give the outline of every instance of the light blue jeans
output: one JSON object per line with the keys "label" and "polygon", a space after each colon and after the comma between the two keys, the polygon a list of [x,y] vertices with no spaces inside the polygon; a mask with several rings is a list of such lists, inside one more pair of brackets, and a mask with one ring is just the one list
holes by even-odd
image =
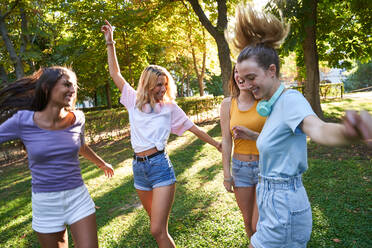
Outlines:
{"label": "light blue jeans", "polygon": [[149,191],[153,190],[153,188],[171,185],[175,183],[176,181],[175,173],[171,161],[166,153],[162,153],[155,156],[144,161],[138,161],[134,158],[132,165],[133,165],[134,183],[135,188],[140,190]]}
{"label": "light blue jeans", "polygon": [[252,161],[248,162],[242,161],[232,158],[232,176],[234,181],[234,185],[237,187],[252,187],[258,184],[258,176],[259,172],[258,161]]}
{"label": "light blue jeans", "polygon": [[302,183],[302,175],[289,178],[280,178],[266,177],[259,175],[259,182],[256,190],[257,194],[257,202],[259,213],[259,218],[257,226],[257,232],[252,236],[251,241],[254,248],[306,248],[306,245],[310,238],[312,227],[312,216],[311,207],[304,187]]}

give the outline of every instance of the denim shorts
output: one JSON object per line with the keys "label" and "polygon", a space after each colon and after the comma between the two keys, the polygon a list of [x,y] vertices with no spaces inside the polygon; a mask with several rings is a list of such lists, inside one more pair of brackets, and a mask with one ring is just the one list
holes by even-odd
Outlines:
{"label": "denim shorts", "polygon": [[32,211],[33,215],[32,222],[32,227],[36,232],[43,233],[54,233],[62,231],[66,229],[66,225],[70,225],[94,213],[95,213],[95,205],[85,185],[83,185],[74,189],[55,192],[32,192]]}
{"label": "denim shorts", "polygon": [[176,179],[174,171],[173,166],[166,153],[162,153],[147,159],[143,161],[138,161],[135,159],[133,159],[133,167],[134,183],[134,187],[139,190],[150,191],[154,188],[159,187],[171,185],[175,183]]}
{"label": "denim shorts", "polygon": [[237,187],[251,187],[255,186],[258,182],[258,176],[259,172],[258,161],[254,161],[246,162],[242,161],[232,158],[232,176],[234,181],[234,185]]}
{"label": "denim shorts", "polygon": [[306,245],[310,238],[312,227],[312,216],[311,207],[304,187],[302,183],[301,175],[289,178],[271,178],[260,176],[258,185],[256,190],[257,194],[257,202],[259,214],[259,219],[257,225],[257,232],[252,236],[251,241],[254,248],[306,248]]}

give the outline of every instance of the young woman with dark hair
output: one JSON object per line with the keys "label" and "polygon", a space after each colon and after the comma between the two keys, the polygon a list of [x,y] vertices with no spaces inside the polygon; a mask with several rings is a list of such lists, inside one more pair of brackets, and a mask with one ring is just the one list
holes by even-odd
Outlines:
{"label": "young woman with dark hair", "polygon": [[64,67],[53,67],[43,68],[31,75],[8,85],[0,90],[1,111],[5,115],[17,110],[19,111],[0,125],[0,143],[15,139],[20,139],[26,147],[32,179],[32,227],[36,232],[41,247],[68,247],[68,237],[66,229],[66,225],[70,226],[72,236],[76,247],[98,247],[97,229],[95,213],[95,206],[83,181],[79,164],[79,153],[87,158],[104,171],[106,176],[111,177],[114,173],[112,166],[105,162],[86,145],[84,139],[84,128],[85,118],[83,112],[75,110],[75,105],[77,93],[77,81],[75,73]]}
{"label": "young woman with dark hair", "polygon": [[305,247],[310,238],[312,227],[312,216],[310,204],[304,187],[302,183],[302,175],[307,169],[307,135],[316,143],[330,146],[343,145],[362,140],[370,142],[372,122],[369,114],[363,111],[360,115],[355,112],[347,112],[343,124],[329,123],[325,122],[318,118],[305,98],[297,91],[283,88],[279,80],[279,59],[276,49],[285,38],[288,32],[288,26],[272,15],[257,11],[248,5],[248,8],[242,5],[237,8],[235,29],[234,44],[241,52],[238,57],[236,66],[239,78],[247,87],[256,99],[261,99],[257,106],[257,112],[263,116],[267,116],[265,124],[257,140],[257,145],[260,156],[259,165],[260,174],[257,189],[257,201],[259,216],[256,233],[252,236],[250,247],[261,248],[290,247]]}

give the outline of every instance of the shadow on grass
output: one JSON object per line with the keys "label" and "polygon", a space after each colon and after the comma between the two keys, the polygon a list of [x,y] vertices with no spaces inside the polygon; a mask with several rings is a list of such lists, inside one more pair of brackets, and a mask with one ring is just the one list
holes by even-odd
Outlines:
{"label": "shadow on grass", "polygon": [[[205,217],[207,214],[205,210],[210,204],[214,202],[214,196],[199,190],[190,190],[185,185],[184,179],[179,180],[180,176],[178,178],[176,194],[170,219],[169,230],[173,238],[177,239],[178,236],[186,230],[192,230],[199,220]],[[152,237],[149,231],[149,222],[148,217],[143,209],[134,219],[130,228],[123,230],[123,234],[117,242],[110,243],[115,247],[157,247],[155,240]],[[193,163],[199,158],[198,156],[202,147],[205,143],[197,139],[183,149],[179,149],[170,154],[170,158],[175,169],[176,175],[181,175],[184,171],[193,166]],[[212,137],[219,134],[218,125],[216,125],[213,129],[208,132]],[[216,163],[208,169],[216,175],[217,173],[218,167]],[[202,172],[203,179],[204,181],[211,180],[212,177],[204,177]],[[125,211],[125,215],[134,210],[134,208]]]}
{"label": "shadow on grass", "polygon": [[[326,149],[329,156],[319,159],[309,155],[309,168],[304,177],[304,184],[308,194],[312,207],[313,215],[313,231],[308,247],[372,247],[372,242],[370,238],[366,238],[372,236],[371,221],[372,221],[371,214],[372,205],[370,199],[372,199],[371,168],[371,160],[366,159],[366,157],[355,157],[353,153],[354,151],[348,147],[332,149],[320,146],[314,146],[321,152]],[[311,144],[310,147],[315,148]]]}

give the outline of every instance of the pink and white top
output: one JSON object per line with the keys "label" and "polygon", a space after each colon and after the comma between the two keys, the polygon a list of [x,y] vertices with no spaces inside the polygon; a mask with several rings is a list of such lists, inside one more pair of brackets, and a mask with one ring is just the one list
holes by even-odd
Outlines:
{"label": "pink and white top", "polygon": [[155,147],[159,150],[164,150],[169,136],[171,132],[180,136],[194,125],[192,121],[188,118],[184,112],[175,102],[163,104],[159,113],[152,112],[150,113],[145,113],[139,110],[136,106],[136,96],[137,92],[127,83],[125,83],[122,90],[122,94],[119,102],[127,108],[129,115],[131,137],[131,142],[134,152],[138,153]]}

